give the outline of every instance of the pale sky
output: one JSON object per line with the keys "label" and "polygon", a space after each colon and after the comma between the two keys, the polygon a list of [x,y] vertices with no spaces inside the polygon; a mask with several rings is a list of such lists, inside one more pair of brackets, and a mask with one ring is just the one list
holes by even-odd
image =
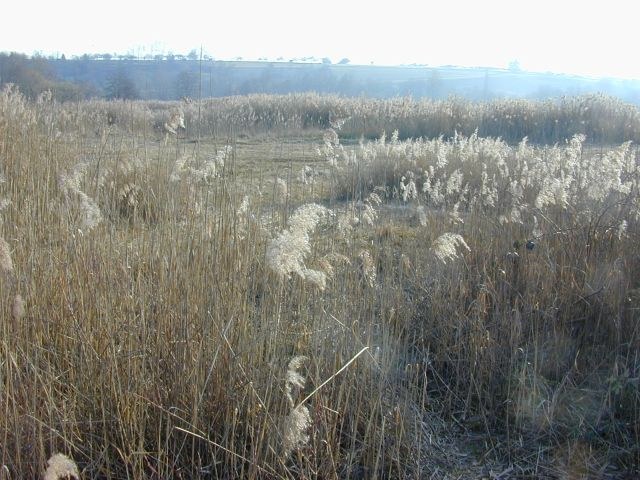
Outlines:
{"label": "pale sky", "polygon": [[459,0],[421,1],[395,0],[382,3],[376,1],[324,0],[313,2],[301,0],[250,1],[246,0],[205,1],[183,0],[174,2],[139,0],[111,0],[107,2],[68,0],[49,1],[20,0],[3,2],[0,30],[0,51],[76,55],[87,53],[184,53],[201,48],[216,59],[259,58],[330,57],[335,63],[346,56],[352,63],[453,65],[495,67],[505,67],[516,59],[525,70],[640,79],[640,57],[638,46],[640,2],[635,0],[579,1],[551,0]]}

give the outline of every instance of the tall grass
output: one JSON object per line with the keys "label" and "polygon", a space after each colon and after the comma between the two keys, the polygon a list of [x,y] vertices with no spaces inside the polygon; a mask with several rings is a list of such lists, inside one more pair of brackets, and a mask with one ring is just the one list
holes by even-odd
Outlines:
{"label": "tall grass", "polygon": [[537,101],[509,99],[478,103],[455,97],[443,100],[400,98],[387,99],[349,98],[309,93],[282,95],[253,95],[208,99],[195,103],[173,102],[110,102],[97,100],[78,103],[67,103],[63,109],[71,121],[80,123],[95,130],[107,119],[131,135],[154,129],[161,131],[171,109],[182,110],[186,125],[195,124],[199,118],[199,127],[204,134],[220,137],[260,134],[280,134],[329,128],[334,121],[344,120],[340,135],[347,138],[378,138],[382,132],[390,133],[397,130],[400,139],[415,138],[452,138],[457,134],[469,136],[476,132],[483,137],[500,138],[512,144],[527,136],[530,142],[538,144],[560,143],[576,134],[584,134],[591,144],[613,144],[631,140],[636,142],[640,141],[640,113],[637,107],[612,97],[594,94]]}
{"label": "tall grass", "polygon": [[[631,143],[596,151],[577,136],[558,146],[515,145],[474,134],[446,139],[400,141],[400,135],[345,148],[334,131],[326,134],[315,165],[288,179],[286,199],[275,196],[276,186],[259,176],[249,179],[235,175],[241,158],[229,143],[213,157],[204,156],[182,137],[166,143],[151,129],[154,105],[131,103],[59,105],[46,96],[31,104],[13,90],[0,94],[0,364],[0,464],[3,478],[39,478],[56,452],[74,459],[83,478],[400,478],[480,476],[485,466],[541,477],[603,472],[633,475],[640,467],[639,377],[640,373],[638,218],[640,213],[638,155]],[[206,135],[241,133],[212,126]],[[335,127],[342,107],[327,113]],[[193,120],[185,107],[187,133]]]}

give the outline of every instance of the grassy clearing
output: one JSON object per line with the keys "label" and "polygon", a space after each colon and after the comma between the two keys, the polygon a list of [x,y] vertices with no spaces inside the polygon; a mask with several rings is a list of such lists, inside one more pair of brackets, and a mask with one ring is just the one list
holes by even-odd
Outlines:
{"label": "grassy clearing", "polygon": [[[579,135],[558,146],[513,145],[476,135],[432,140],[399,140],[399,135],[344,146],[335,130],[274,128],[271,135],[253,131],[253,116],[226,130],[187,119],[187,131],[165,141],[143,103],[59,105],[47,98],[31,103],[7,89],[0,95],[0,375],[0,477],[39,478],[53,453],[63,453],[74,459],[83,478],[473,478],[488,474],[539,478],[634,477],[640,469],[640,369],[638,220],[640,213],[638,150],[631,143],[604,149],[587,148]],[[104,116],[104,107],[118,109],[116,117]]]}

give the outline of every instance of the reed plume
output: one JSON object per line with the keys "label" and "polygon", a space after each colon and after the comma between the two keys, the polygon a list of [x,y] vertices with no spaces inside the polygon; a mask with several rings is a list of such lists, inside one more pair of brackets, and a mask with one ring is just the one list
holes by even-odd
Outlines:
{"label": "reed plume", "polygon": [[59,453],[52,456],[48,461],[48,466],[44,475],[43,480],[80,480],[80,475],[77,466],[74,461],[65,455]]}

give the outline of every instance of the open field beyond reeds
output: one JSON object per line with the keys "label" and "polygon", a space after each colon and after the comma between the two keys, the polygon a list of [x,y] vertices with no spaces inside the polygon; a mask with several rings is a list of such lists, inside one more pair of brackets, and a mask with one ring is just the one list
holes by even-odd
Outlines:
{"label": "open field beyond reeds", "polygon": [[[72,458],[82,479],[350,478],[519,479],[638,478],[640,474],[640,154],[634,141],[640,140],[640,116],[636,108],[599,97],[564,99],[561,103],[503,102],[481,105],[461,102],[370,101],[311,95],[235,98],[185,104],[129,102],[56,103],[46,96],[30,103],[12,89],[0,92],[0,480],[42,478],[49,458],[58,452]],[[181,114],[187,130],[164,126],[172,113]]]}

